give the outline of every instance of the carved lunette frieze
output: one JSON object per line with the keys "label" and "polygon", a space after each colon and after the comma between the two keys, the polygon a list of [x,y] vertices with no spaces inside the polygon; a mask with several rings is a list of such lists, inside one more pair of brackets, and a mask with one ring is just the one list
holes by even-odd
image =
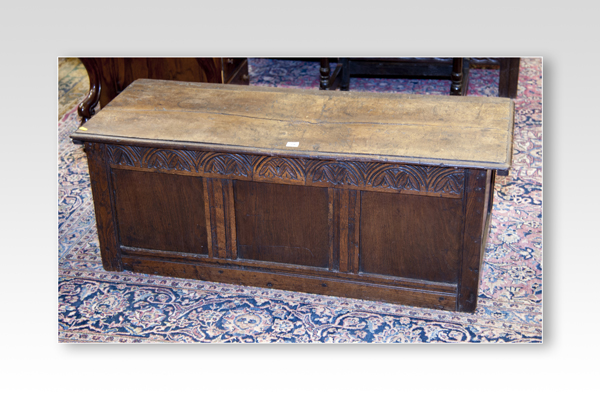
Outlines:
{"label": "carved lunette frieze", "polygon": [[165,171],[176,171],[207,176],[221,176],[227,178],[318,186],[371,190],[446,197],[462,197],[464,186],[464,170],[460,168],[427,166],[371,162],[324,160],[286,157],[249,155],[189,150],[159,149],[147,147],[116,145],[107,145],[109,163],[118,166]]}
{"label": "carved lunette frieze", "polygon": [[369,169],[367,177],[367,185],[377,188],[387,188],[400,191],[412,191],[425,192],[431,195],[452,195],[461,196],[464,188],[464,171],[460,169],[425,166],[409,165],[391,165],[381,164],[379,165],[374,165]]}
{"label": "carved lunette frieze", "polygon": [[324,183],[338,187],[345,187],[363,189],[376,189],[380,191],[403,192],[436,196],[455,197],[462,197],[464,185],[464,169],[384,163],[362,162],[316,161],[311,161],[307,176],[307,183],[318,186]]}
{"label": "carved lunette frieze", "polygon": [[146,169],[152,169],[166,171],[178,171],[212,175],[222,175],[232,177],[239,177],[252,178],[252,166],[251,157],[246,155],[188,150],[181,150],[161,149],[133,146],[107,145],[109,161],[111,164]]}

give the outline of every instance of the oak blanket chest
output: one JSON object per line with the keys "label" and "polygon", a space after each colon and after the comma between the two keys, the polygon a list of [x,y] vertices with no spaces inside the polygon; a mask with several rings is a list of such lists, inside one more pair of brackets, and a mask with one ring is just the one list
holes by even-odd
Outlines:
{"label": "oak blanket chest", "polygon": [[84,144],[88,160],[103,265],[106,270],[136,272],[373,300],[472,313],[476,307],[480,272],[492,207],[495,173],[510,169],[514,105],[511,99],[306,90],[150,80],[137,80],[72,135],[73,140]]}

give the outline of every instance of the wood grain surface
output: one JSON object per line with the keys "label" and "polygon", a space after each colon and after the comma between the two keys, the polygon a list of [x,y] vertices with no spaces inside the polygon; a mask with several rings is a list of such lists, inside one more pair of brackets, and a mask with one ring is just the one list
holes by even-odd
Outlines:
{"label": "wood grain surface", "polygon": [[116,202],[115,206],[121,242],[124,246],[200,254],[208,254],[204,197],[204,189],[202,178],[114,169],[113,174]]}
{"label": "wood grain surface", "polygon": [[[260,154],[271,154],[403,162],[440,166],[459,166],[505,170],[510,166],[512,147],[513,103],[511,99],[474,97],[426,96],[383,93],[342,92],[256,87],[150,80],[137,80],[71,137],[85,141],[123,142],[147,144],[162,142],[176,142],[188,144],[192,148],[209,147]],[[289,142],[299,142],[297,147],[288,147]]]}
{"label": "wood grain surface", "polygon": [[240,258],[328,268],[329,259],[328,190],[324,188],[237,181],[235,185],[235,203],[236,209],[238,254]]}
{"label": "wood grain surface", "polygon": [[361,271],[385,275],[440,282],[457,283],[457,269],[461,259],[461,235],[463,226],[462,215],[462,199],[455,199],[409,196],[399,196],[387,193],[362,192],[361,252]]}

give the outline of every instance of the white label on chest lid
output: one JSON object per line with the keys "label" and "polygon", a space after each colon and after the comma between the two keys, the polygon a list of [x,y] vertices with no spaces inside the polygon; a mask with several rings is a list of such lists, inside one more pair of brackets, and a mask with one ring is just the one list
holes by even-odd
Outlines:
{"label": "white label on chest lid", "polygon": [[299,142],[287,142],[286,147],[297,147],[299,146]]}

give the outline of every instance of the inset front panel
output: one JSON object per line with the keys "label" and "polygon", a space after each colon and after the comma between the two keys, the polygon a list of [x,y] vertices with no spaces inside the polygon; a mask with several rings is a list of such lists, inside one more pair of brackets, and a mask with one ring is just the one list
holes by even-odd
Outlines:
{"label": "inset front panel", "polygon": [[372,192],[362,192],[361,200],[360,263],[362,272],[439,282],[456,283],[461,259],[460,251],[462,238],[462,199],[421,196],[400,195]]}
{"label": "inset front panel", "polygon": [[113,169],[113,180],[115,188],[116,214],[118,229],[122,245],[146,249],[202,254],[207,254],[207,236],[203,185],[202,178],[154,172],[146,172],[118,169]]}
{"label": "inset front panel", "polygon": [[324,188],[290,185],[283,185],[242,181],[235,181],[235,214],[237,230],[238,257],[248,259],[327,268],[329,261],[328,189]]}

